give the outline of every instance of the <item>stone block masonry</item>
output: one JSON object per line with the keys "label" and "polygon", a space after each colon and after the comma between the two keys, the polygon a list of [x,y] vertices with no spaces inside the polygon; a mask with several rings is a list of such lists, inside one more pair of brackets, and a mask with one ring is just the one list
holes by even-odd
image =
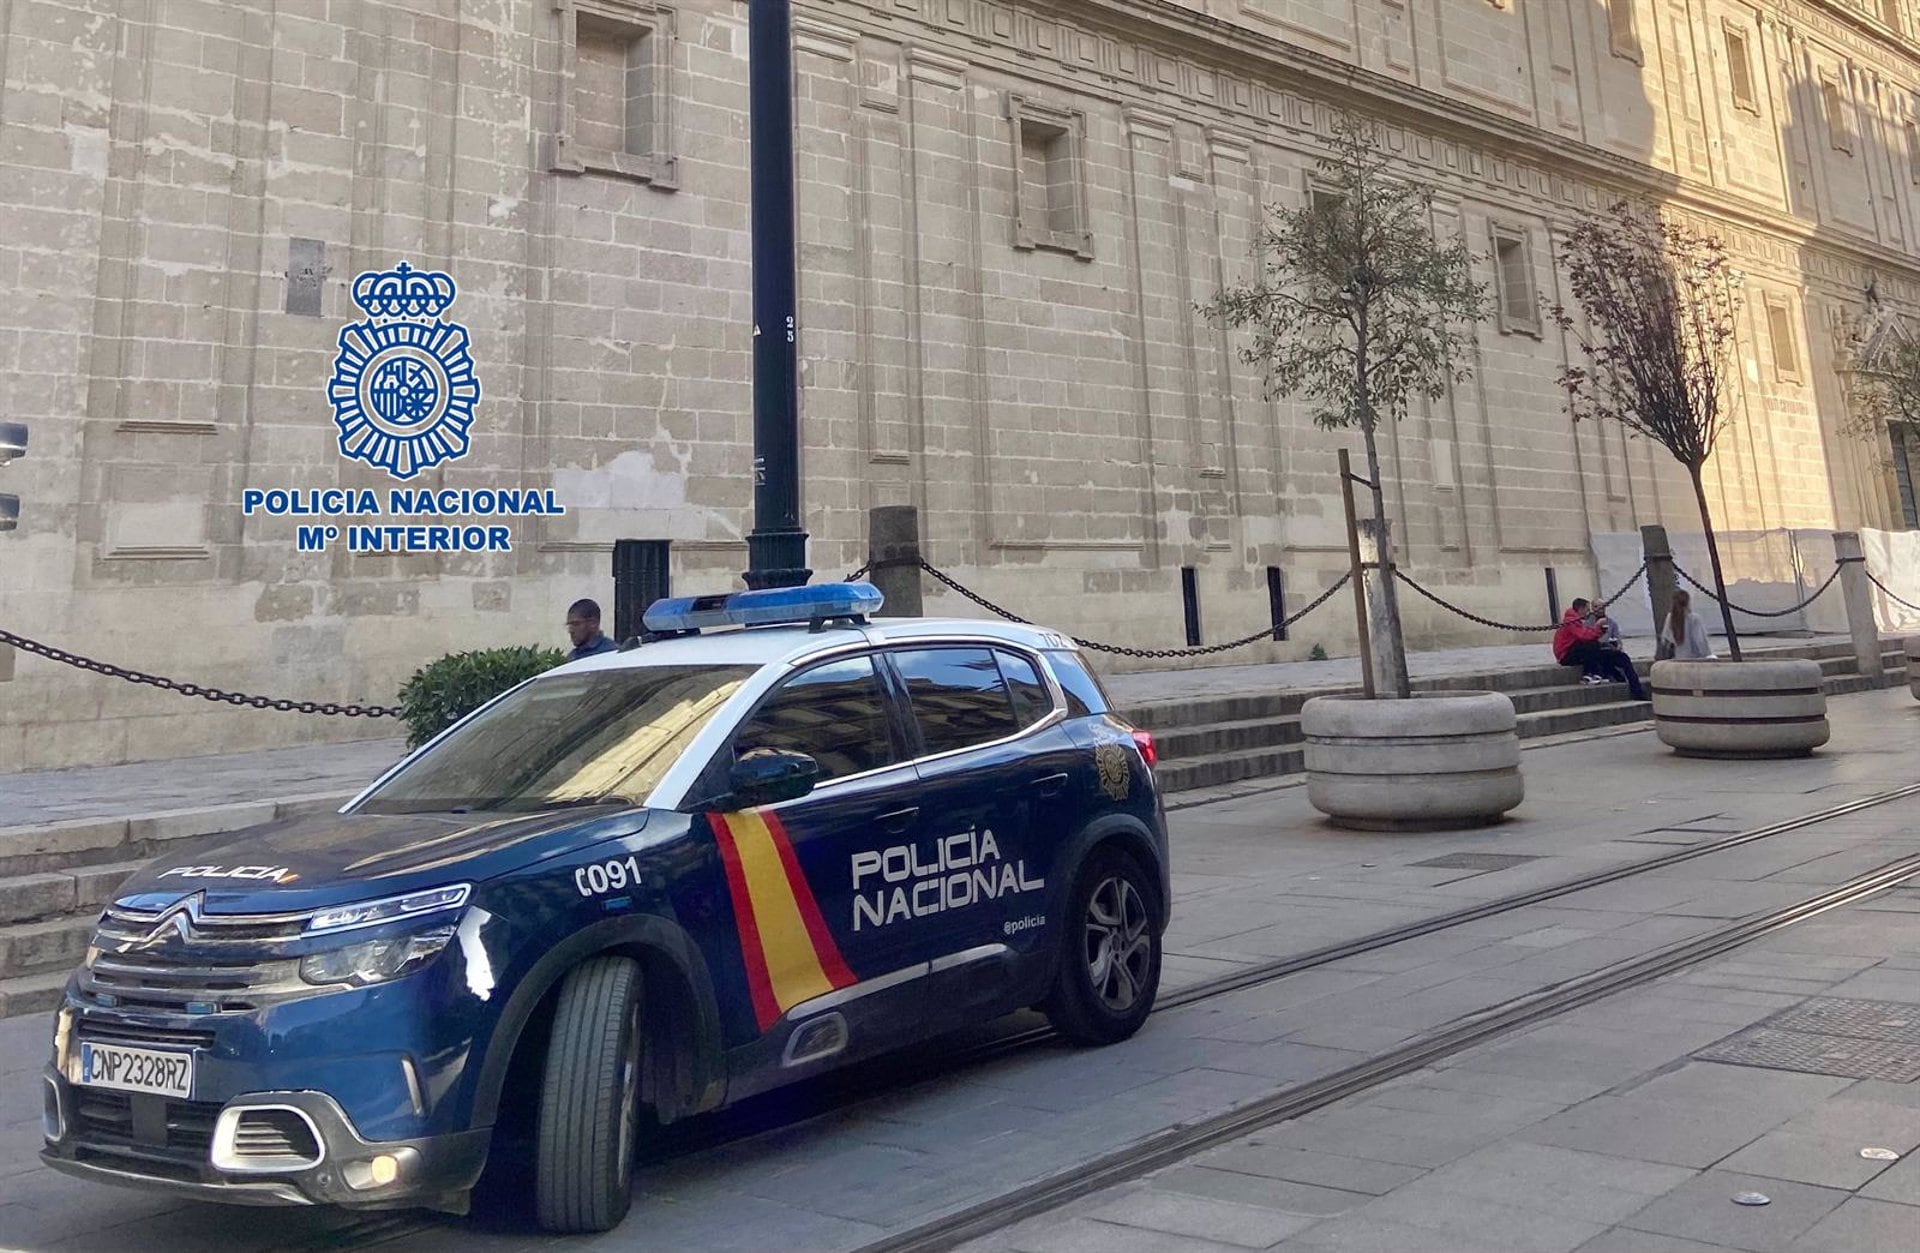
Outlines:
{"label": "stone block masonry", "polygon": [[[1847,437],[1831,331],[1872,280],[1884,306],[1914,308],[1920,195],[1906,173],[1904,101],[1920,81],[1905,45],[1826,0],[1768,0],[1739,105],[1730,103],[1721,14],[1700,3],[1650,5],[1630,32],[1597,0],[1528,8],[1473,0],[1243,0],[1206,6],[1115,0],[802,0],[795,25],[805,499],[813,568],[830,576],[860,564],[870,506],[917,505],[928,559],[999,603],[1079,634],[1148,648],[1182,644],[1181,570],[1193,568],[1209,643],[1265,626],[1269,566],[1298,606],[1334,579],[1344,562],[1332,435],[1276,400],[1193,305],[1254,265],[1249,246],[1266,205],[1301,202],[1333,107],[1375,115],[1406,174],[1434,186],[1438,229],[1468,240],[1506,312],[1478,329],[1471,380],[1413,414],[1386,439],[1396,526],[1412,571],[1477,610],[1519,622],[1543,617],[1542,565],[1570,588],[1592,569],[1590,534],[1692,520],[1685,484],[1646,445],[1568,423],[1555,380],[1568,348],[1527,302],[1558,299],[1554,257],[1573,215],[1625,192],[1673,199],[1724,229],[1753,284],[1736,409],[1712,478],[1721,523],[1734,527],[1899,525],[1894,485],[1871,449]],[[127,666],[269,695],[385,703],[415,666],[455,649],[557,640],[566,604],[584,594],[609,602],[615,540],[668,539],[676,591],[736,586],[751,496],[745,6],[725,0],[351,0],[323,6],[199,0],[21,0],[0,39],[0,411],[32,426],[32,453],[3,472],[23,502],[20,530],[0,538],[0,627]],[[325,389],[355,274],[404,261],[453,274],[482,389],[469,455],[426,471],[411,489],[553,491],[565,514],[512,519],[511,550],[401,552],[299,542],[302,520],[243,511],[247,490],[387,490],[393,482],[339,455]],[[26,658],[0,664],[0,769],[43,767],[387,734],[391,726],[236,709],[132,687]],[[1215,660],[1269,661],[1350,647],[1351,625],[1333,604],[1290,636]],[[1475,627],[1408,604],[1415,647],[1490,641]],[[1817,127],[1827,81],[1848,108],[1847,152]],[[930,588],[928,612],[977,612]]]}

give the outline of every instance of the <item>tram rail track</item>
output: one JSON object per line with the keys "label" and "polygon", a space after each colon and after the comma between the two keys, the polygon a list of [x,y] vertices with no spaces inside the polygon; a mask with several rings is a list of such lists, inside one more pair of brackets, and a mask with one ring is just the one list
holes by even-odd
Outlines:
{"label": "tram rail track", "polygon": [[[961,1235],[943,1235],[933,1229],[941,1223],[960,1222],[968,1210],[862,1247],[856,1253],[900,1253],[949,1247],[1104,1186],[1105,1182],[1076,1183],[1082,1174],[1115,1183],[1245,1132],[1225,1132],[1194,1147],[1178,1148],[1194,1130],[1267,1111],[1265,1125],[1297,1116],[1406,1071],[1391,1069],[1394,1057],[1417,1052],[1417,1046],[1439,1047],[1482,1020],[1499,1023],[1541,998],[1563,995],[1672,952],[1683,951],[1809,904],[1803,903],[1740,920],[1696,938],[1496,1006],[1336,1074],[1287,1089],[1212,1119],[1156,1134],[1115,1153],[984,1203],[982,1208],[1008,1203],[1024,1208],[1017,1217]],[[1920,797],[1919,781],[1767,825],[1685,846],[1651,857],[1599,869],[1555,883],[1463,907],[1296,954],[1246,966],[1160,995],[1153,1011],[1155,1016],[1432,934],[1738,848],[1891,803]],[[925,1069],[885,1057],[815,1080],[806,1115],[776,1124],[781,1129],[873,1099],[876,1085],[897,1097],[899,1081],[928,1074]],[[436,1219],[409,1213],[372,1213],[310,1240],[281,1247],[272,1253],[312,1253],[316,1250],[389,1243],[434,1228]],[[943,1075],[1009,1056],[1059,1038],[1051,1028],[1041,1024],[944,1053],[933,1060]],[[652,1159],[655,1166],[750,1140],[777,1128],[763,1127],[727,1134],[696,1135],[687,1147]],[[1565,1011],[1585,1001],[1541,1001],[1559,1005],[1487,1030],[1493,1035]],[[1920,854],[1887,865],[1913,864],[1893,881],[1861,893],[1861,899],[1920,872]],[[1679,969],[1791,922],[1780,922],[1672,967]],[[1311,1102],[1291,1114],[1270,1113],[1292,1100]],[[1472,1036],[1445,1048],[1445,1052],[1458,1052],[1485,1037]],[[699,1121],[726,1127],[726,1113]],[[1391,1071],[1363,1083],[1364,1076],[1383,1066]],[[1150,1164],[1129,1166],[1136,1152]],[[1817,913],[1850,902],[1840,901],[1813,911]],[[1843,890],[1835,889],[1810,900],[1820,900]],[[1343,1088],[1333,1082],[1351,1074]]]}
{"label": "tram rail track", "polygon": [[1839,886],[1790,905],[1750,915],[1709,932],[1485,1008],[1361,1062],[1214,1116],[1154,1134],[1116,1151],[859,1248],[853,1253],[930,1253],[946,1250],[1243,1136],[1307,1114],[1508,1033],[1684,969],[1829,910],[1852,904],[1920,875],[1920,853],[1895,859]]}

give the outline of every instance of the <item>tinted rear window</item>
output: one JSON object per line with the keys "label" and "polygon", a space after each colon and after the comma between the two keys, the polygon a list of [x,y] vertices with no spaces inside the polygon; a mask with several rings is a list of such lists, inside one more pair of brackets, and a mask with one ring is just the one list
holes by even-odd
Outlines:
{"label": "tinted rear window", "polygon": [[1022,727],[1032,725],[1052,711],[1053,705],[1051,695],[1032,662],[1024,656],[1001,650],[995,650],[1002,673],[1012,697],[1017,718]]}
{"label": "tinted rear window", "polygon": [[1047,653],[1047,659],[1066,696],[1069,716],[1082,717],[1106,712],[1111,708],[1111,704],[1097,678],[1077,653],[1057,652]]}
{"label": "tinted rear window", "polygon": [[1009,693],[992,650],[987,648],[944,647],[894,651],[892,658],[907,688],[911,707],[920,730],[925,752],[929,755],[951,751],[1010,736],[1019,729]]}

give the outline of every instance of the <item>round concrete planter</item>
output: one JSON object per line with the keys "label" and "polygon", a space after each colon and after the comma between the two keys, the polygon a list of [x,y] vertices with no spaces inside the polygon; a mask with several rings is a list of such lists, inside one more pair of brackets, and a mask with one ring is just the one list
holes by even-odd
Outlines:
{"label": "round concrete planter", "polygon": [[1910,689],[1916,699],[1920,699],[1920,636],[1911,636],[1906,638],[1904,643],[1906,662],[1906,671],[1908,676]]}
{"label": "round concrete planter", "polygon": [[1336,825],[1366,830],[1447,830],[1491,824],[1522,801],[1524,793],[1514,707],[1508,696],[1493,692],[1422,694],[1408,700],[1370,700],[1350,695],[1322,696],[1306,701],[1301,714],[1309,801]]}
{"label": "round concrete planter", "polygon": [[1675,660],[1657,662],[1650,677],[1657,737],[1681,755],[1726,758],[1768,758],[1805,756],[1830,738],[1821,668],[1816,661],[1802,659],[1739,662]]}

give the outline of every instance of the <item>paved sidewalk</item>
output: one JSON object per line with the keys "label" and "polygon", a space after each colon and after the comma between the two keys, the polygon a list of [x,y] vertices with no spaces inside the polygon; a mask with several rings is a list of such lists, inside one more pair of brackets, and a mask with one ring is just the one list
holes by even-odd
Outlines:
{"label": "paved sidewalk", "polygon": [[[635,1213],[619,1230],[588,1242],[546,1241],[503,1219],[437,1220],[405,1240],[409,1253],[522,1249],[845,1250],[1123,1146],[1157,1131],[1231,1108],[1356,1061],[1482,1007],[1716,927],[1729,918],[1803,897],[1920,845],[1908,807],[1894,803],[1155,1015],[1135,1040],[1103,1050],[1039,1047],[965,1070],[933,1066],[923,1080],[789,1127],[782,1097],[762,1107],[769,1131],[644,1168]],[[1920,780],[1920,710],[1904,690],[1836,698],[1832,750],[1801,762],[1728,763],[1679,760],[1644,733],[1544,749],[1527,758],[1530,798],[1512,822],[1484,831],[1422,836],[1348,834],[1322,825],[1297,790],[1183,811],[1172,818],[1177,899],[1166,985],[1178,988],[1235,968],[1665,852]],[[1350,1141],[1316,1146],[1347,1174],[1319,1182],[1264,1178],[1253,1215],[1267,1244],[1312,1231],[1327,1203],[1387,1192],[1654,1070],[1751,1021],[1884,962],[1862,949],[1815,980],[1804,966],[1735,978],[1777,981],[1771,988],[1724,987],[1724,969],[1618,1019],[1559,1019],[1531,1035],[1488,1093],[1479,1063],[1417,1093],[1334,1124]],[[328,1213],[251,1214],[81,1184],[38,1167],[38,1073],[49,1033],[43,1016],[0,1023],[0,1244],[21,1249],[265,1250],[339,1233],[347,1219]],[[1744,1146],[1812,1108],[1791,1084],[1724,1100]],[[1100,1221],[1099,1242],[1046,1248],[1195,1250],[1169,1227]],[[1424,1233],[1415,1244],[1367,1243],[1378,1230],[1360,1227],[1351,1246],[1442,1253],[1449,1230],[1379,1215]],[[1879,985],[1916,982],[1895,964],[1843,994],[1895,997]],[[1908,914],[1879,913],[1895,926],[1893,961],[1917,952]],[[1722,1113],[1693,1096],[1668,1103],[1701,1126],[1716,1126]],[[1382,1145],[1425,1145],[1436,1160],[1396,1164]],[[1606,1147],[1570,1132],[1555,1147],[1607,1157]],[[1658,1174],[1636,1184],[1645,1193],[1669,1178]],[[1596,1173],[1601,1189],[1629,1190]]]}
{"label": "paved sidewalk", "polygon": [[[1912,886],[1796,926],[1695,969],[1611,997],[1167,1168],[961,1247],[969,1253],[1221,1253],[1239,1250],[1400,1253],[1713,1253],[1912,1253],[1920,1242],[1920,1085],[1889,1061],[1882,1070],[1897,1080],[1858,1077],[1869,1053],[1920,1054],[1920,890]],[[1908,1041],[1891,1049],[1863,1037],[1819,1033],[1850,1010],[1845,1028]],[[1784,1039],[1802,1045],[1791,1061],[1776,1046]]]}
{"label": "paved sidewalk", "polygon": [[[131,816],[154,812],[206,808],[243,802],[355,792],[405,753],[404,738],[385,738],[228,754],[0,775],[0,828]],[[1113,674],[1103,679],[1122,708],[1194,697],[1337,687],[1359,683],[1357,659],[1339,659]],[[1550,662],[1544,643],[1444,650],[1412,654],[1408,662],[1415,679],[1537,668]],[[1753,642],[1754,649],[1787,646],[1781,642]],[[1818,637],[1792,644],[1831,642],[1841,637]]]}

